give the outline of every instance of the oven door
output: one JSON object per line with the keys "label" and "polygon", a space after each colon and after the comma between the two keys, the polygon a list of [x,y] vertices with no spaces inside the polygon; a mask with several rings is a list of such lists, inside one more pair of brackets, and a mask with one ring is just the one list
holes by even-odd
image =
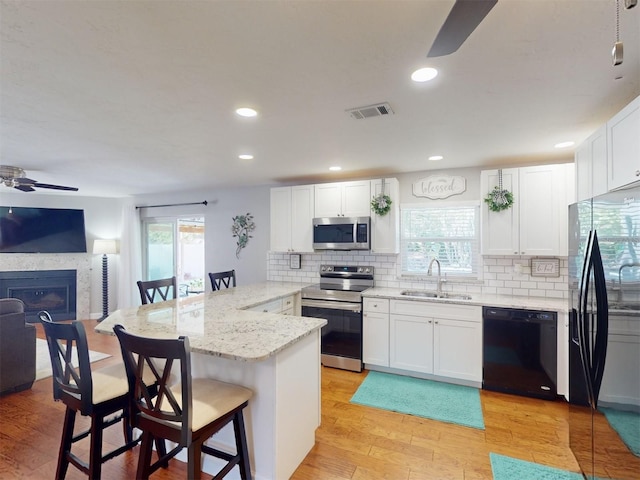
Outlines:
{"label": "oven door", "polygon": [[322,300],[302,299],[302,316],[326,319],[328,323],[321,330],[321,360],[323,365],[358,372],[362,372],[362,303],[326,301]]}

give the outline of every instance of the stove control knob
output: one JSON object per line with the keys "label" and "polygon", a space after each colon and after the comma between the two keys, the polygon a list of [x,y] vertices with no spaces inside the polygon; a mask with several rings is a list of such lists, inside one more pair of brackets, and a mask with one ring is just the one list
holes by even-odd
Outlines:
{"label": "stove control knob", "polygon": [[362,267],[358,267],[358,273],[362,273],[363,272],[363,268]]}
{"label": "stove control knob", "polygon": [[371,271],[371,270],[368,266],[365,270],[365,273],[369,274]]}

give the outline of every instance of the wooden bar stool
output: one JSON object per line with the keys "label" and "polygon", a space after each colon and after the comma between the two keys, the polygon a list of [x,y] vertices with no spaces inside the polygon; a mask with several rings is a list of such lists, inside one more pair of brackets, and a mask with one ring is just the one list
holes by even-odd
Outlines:
{"label": "wooden bar stool", "polygon": [[[123,326],[115,325],[114,330],[120,342],[129,384],[133,425],[143,431],[141,449],[136,478],[146,480],[165,461],[173,457],[186,447],[188,455],[188,479],[199,479],[201,472],[201,457],[203,453],[225,460],[226,464],[213,478],[222,480],[237,464],[242,480],[252,479],[243,415],[243,411],[252,395],[251,389],[211,379],[192,379],[189,341],[187,337],[182,336],[177,339],[154,339],[137,336],[126,332]],[[206,441],[228,423],[233,423],[236,445],[236,454],[231,454],[205,445]],[[167,439],[178,445],[152,465],[151,458],[153,440],[159,438]],[[158,390],[157,398],[152,396],[142,376],[150,370],[157,380]],[[172,384],[172,367],[179,373],[179,382]]]}
{"label": "wooden bar stool", "polygon": [[[62,401],[66,406],[64,422],[55,479],[64,479],[70,463],[87,475],[92,480],[101,478],[101,464],[136,446],[139,440],[133,440],[132,429],[128,420],[130,403],[128,394],[129,390],[124,364],[120,363],[91,371],[86,335],[82,322],[62,323],[53,322],[48,312],[40,311],[38,316],[44,328],[51,358],[53,381],[53,396],[56,401]],[[102,456],[103,429],[122,421],[126,440],[123,445]],[[89,462],[84,461],[72,452],[72,444],[90,435]],[[74,435],[75,420],[77,412],[92,419],[89,430]],[[74,351],[77,352],[78,367],[73,367]],[[105,418],[120,412],[110,419]]]}
{"label": "wooden bar stool", "polygon": [[229,270],[231,271],[217,272],[209,273],[210,280],[212,285],[212,291],[220,290],[224,286],[225,288],[236,287],[236,279],[235,270]]}
{"label": "wooden bar stool", "polygon": [[[137,284],[141,298],[141,301],[143,305],[156,302],[154,301],[163,301],[177,298],[177,281],[175,276],[170,278],[147,281],[138,281]],[[156,300],[156,295],[159,297]]]}

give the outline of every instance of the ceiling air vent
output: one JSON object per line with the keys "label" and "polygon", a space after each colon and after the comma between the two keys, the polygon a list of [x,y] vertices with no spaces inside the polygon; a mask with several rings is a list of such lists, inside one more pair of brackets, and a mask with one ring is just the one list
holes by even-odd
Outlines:
{"label": "ceiling air vent", "polygon": [[355,119],[362,119],[393,114],[393,111],[388,103],[379,104],[356,108],[347,110],[347,114],[348,113]]}

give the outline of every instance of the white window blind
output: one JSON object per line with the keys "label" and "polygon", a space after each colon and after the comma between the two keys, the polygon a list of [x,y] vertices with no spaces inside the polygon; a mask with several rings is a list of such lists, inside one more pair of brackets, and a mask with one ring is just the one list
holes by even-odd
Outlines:
{"label": "white window blind", "polygon": [[461,276],[477,276],[479,251],[479,209],[477,205],[429,207],[417,206],[401,206],[401,251],[402,273],[418,275],[427,273],[430,261],[435,257],[440,261],[442,274]]}

